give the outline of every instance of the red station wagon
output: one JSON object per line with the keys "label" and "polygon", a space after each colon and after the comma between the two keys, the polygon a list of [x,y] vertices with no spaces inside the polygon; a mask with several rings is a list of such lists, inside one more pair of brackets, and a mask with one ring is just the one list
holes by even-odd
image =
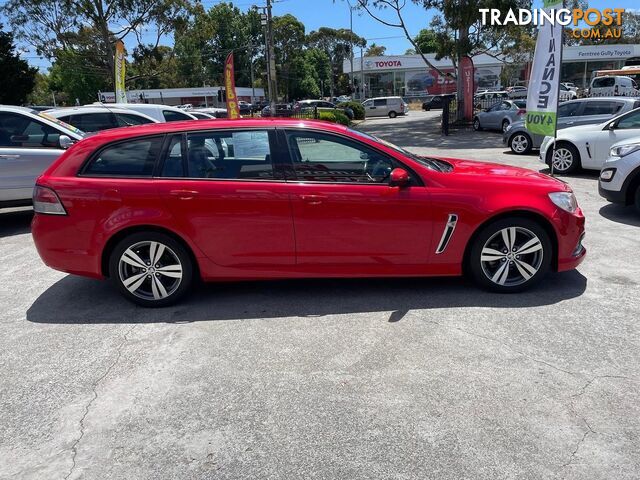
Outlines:
{"label": "red station wagon", "polygon": [[163,123],[109,130],[87,138],[72,146],[36,181],[32,233],[40,256],[48,266],[68,273],[112,280],[125,297],[144,306],[169,306],[188,292],[195,278],[211,281],[315,277],[471,276],[480,286],[499,292],[517,292],[539,281],[550,270],[563,271],[575,268],[583,259],[584,217],[568,184],[527,169],[464,160],[424,158],[371,136],[331,123],[285,119],[263,120],[250,119]]}

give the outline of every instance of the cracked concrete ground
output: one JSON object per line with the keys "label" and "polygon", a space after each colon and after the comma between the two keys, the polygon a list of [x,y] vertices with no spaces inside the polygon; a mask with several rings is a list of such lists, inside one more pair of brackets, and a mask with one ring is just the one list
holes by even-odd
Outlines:
{"label": "cracked concrete ground", "polygon": [[[631,210],[609,205],[598,196],[596,175],[588,174],[568,178],[587,216],[587,259],[578,271],[552,275],[537,289],[518,295],[503,296],[485,293],[458,279],[288,281],[202,286],[184,303],[164,310],[144,310],[124,302],[108,284],[51,271],[39,261],[29,234],[29,211],[0,212],[0,478],[39,479],[367,478],[498,479],[640,479],[640,257],[640,217]],[[439,137],[433,126],[437,113],[412,112],[406,119],[368,121],[360,127],[422,153],[472,158],[540,168],[535,156],[519,157],[504,153],[498,133],[482,132]]]}

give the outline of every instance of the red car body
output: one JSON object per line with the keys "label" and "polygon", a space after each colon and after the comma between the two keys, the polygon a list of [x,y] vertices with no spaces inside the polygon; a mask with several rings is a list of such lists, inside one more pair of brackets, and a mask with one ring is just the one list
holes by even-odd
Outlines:
{"label": "red car body", "polygon": [[[515,213],[540,223],[548,233],[554,248],[552,268],[558,271],[574,269],[585,256],[580,244],[585,220],[579,208],[571,214],[549,200],[548,192],[571,191],[565,183],[533,171],[509,166],[444,158],[451,167],[449,171],[434,171],[392,147],[339,125],[313,121],[253,119],[163,123],[109,130],[87,138],[74,145],[39,177],[36,184],[52,189],[58,195],[67,215],[35,214],[32,230],[39,255],[48,266],[65,272],[97,278],[108,276],[108,256],[115,243],[128,233],[147,229],[169,233],[187,245],[203,280],[241,280],[270,278],[461,275],[471,241],[484,224]],[[274,180],[247,180],[170,178],[115,178],[78,175],[87,157],[107,144],[148,135],[244,128],[258,128],[276,131],[290,129],[327,132],[372,148],[394,159],[409,171],[415,182],[407,188],[385,184],[363,184],[307,181],[292,176]],[[459,219],[445,251],[435,253],[452,212]]]}

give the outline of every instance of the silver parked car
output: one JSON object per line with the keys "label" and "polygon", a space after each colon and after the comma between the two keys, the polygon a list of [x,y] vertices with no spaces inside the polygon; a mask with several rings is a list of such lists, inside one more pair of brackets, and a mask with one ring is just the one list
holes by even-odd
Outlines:
{"label": "silver parked car", "polygon": [[27,205],[31,204],[31,198],[36,178],[73,143],[85,137],[83,131],[45,114],[28,108],[12,106],[0,106],[0,207]]}
{"label": "silver parked car", "polygon": [[[625,113],[640,106],[640,99],[617,97],[597,97],[572,100],[561,104],[558,108],[557,128],[561,129],[574,126],[602,123],[614,116]],[[525,154],[534,149],[539,149],[545,136],[532,133],[527,130],[523,119],[509,126],[503,135],[503,143],[509,147],[515,154]]]}
{"label": "silver parked car", "polygon": [[474,130],[491,129],[505,131],[509,125],[523,118],[526,112],[526,101],[522,100],[503,100],[475,114],[473,121],[473,126]]}
{"label": "silver parked car", "polygon": [[158,123],[158,121],[144,114],[131,110],[106,106],[85,106],[83,107],[65,108],[46,110],[45,114],[58,119],[75,127],[87,133],[100,131],[115,128],[152,123]]}

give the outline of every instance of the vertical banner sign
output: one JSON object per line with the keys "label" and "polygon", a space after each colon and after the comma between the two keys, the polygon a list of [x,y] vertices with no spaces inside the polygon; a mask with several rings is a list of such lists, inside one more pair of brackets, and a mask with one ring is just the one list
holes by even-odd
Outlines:
{"label": "vertical banner sign", "polygon": [[[526,127],[530,132],[542,135],[555,137],[556,131],[556,126],[561,63],[562,59],[562,34],[563,26],[557,22],[553,26],[549,21],[545,21],[539,28],[528,91],[527,102],[527,112],[525,120]],[[544,0],[544,11],[563,9],[563,0]]]}
{"label": "vertical banner sign", "polygon": [[463,56],[460,61],[460,70],[463,81],[463,89],[464,119],[470,121],[473,117],[473,98],[475,90],[474,79],[474,65],[472,59],[467,56]]}
{"label": "vertical banner sign", "polygon": [[115,99],[116,103],[127,103],[127,98],[125,88],[125,54],[123,41],[119,40],[116,42],[115,59]]}
{"label": "vertical banner sign", "polygon": [[233,52],[231,52],[227,57],[225,63],[225,86],[226,92],[227,114],[227,118],[232,119],[236,119],[240,118],[235,86]]}

